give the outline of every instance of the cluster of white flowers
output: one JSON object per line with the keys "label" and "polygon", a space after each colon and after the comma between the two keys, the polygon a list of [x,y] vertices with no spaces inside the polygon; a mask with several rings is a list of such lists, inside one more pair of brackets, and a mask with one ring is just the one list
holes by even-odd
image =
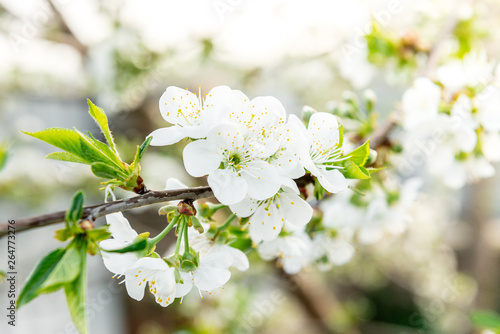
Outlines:
{"label": "cluster of white flowers", "polygon": [[466,55],[463,61],[456,60],[445,64],[437,69],[437,78],[435,82],[423,77],[416,79],[412,87],[404,93],[402,100],[404,136],[403,143],[406,160],[414,164],[419,162],[416,155],[427,155],[427,171],[443,180],[444,184],[455,189],[463,187],[466,183],[493,176],[494,169],[490,162],[500,161],[500,152],[497,148],[500,143],[500,91],[497,86],[500,70],[496,70],[497,75],[494,75],[493,64],[488,63],[483,53]]}
{"label": "cluster of white flowers", "polygon": [[[348,188],[348,179],[369,178],[371,171],[365,168],[369,153],[368,143],[355,150],[344,150],[345,144],[341,127],[333,114],[321,112],[310,113],[307,126],[297,117],[286,113],[281,103],[273,97],[258,97],[252,100],[239,91],[222,86],[214,88],[204,97],[176,87],[169,87],[160,99],[160,111],[165,120],[174,125],[153,131],[151,145],[170,145],[186,138],[193,140],[184,147],[183,156],[185,169],[192,177],[205,177],[221,207],[228,207],[233,213],[226,225],[210,225],[211,215],[195,214],[204,211],[202,207],[186,201],[171,202],[162,213],[168,216],[169,224],[160,235],[152,239],[135,231],[121,213],[106,216],[113,238],[100,243],[105,266],[117,276],[125,276],[125,285],[130,296],[137,300],[143,299],[146,284],[160,306],[167,306],[177,298],[182,298],[196,286],[201,296],[222,287],[231,277],[230,266],[245,272],[249,267],[247,256],[240,249],[233,247],[227,229],[233,218],[238,217],[242,225],[239,229],[246,235],[263,260],[277,259],[288,274],[295,274],[308,264],[321,260],[327,252],[333,264],[339,265],[348,262],[354,252],[353,246],[347,241],[332,240],[323,237],[332,233],[311,233],[305,228],[313,216],[313,207],[308,203],[305,188],[300,190],[295,180],[309,173],[307,182],[315,181],[315,186],[334,194]],[[164,257],[154,252],[155,246],[176,224],[177,242]],[[188,187],[171,177],[166,184],[166,189]]]}
{"label": "cluster of white flowers", "polygon": [[165,120],[175,125],[153,131],[151,145],[170,145],[184,138],[197,139],[187,145],[183,151],[184,164],[188,173],[195,177],[208,176],[207,180],[217,199],[229,207],[238,217],[249,217],[250,235],[255,242],[274,240],[278,236],[285,221],[298,226],[304,226],[312,217],[312,208],[299,195],[299,190],[294,180],[304,175],[306,169],[317,178],[321,185],[329,192],[336,193],[347,188],[348,184],[338,165],[344,159],[337,117],[327,113],[313,113],[307,128],[294,114],[288,117],[282,104],[273,97],[258,97],[251,100],[240,91],[221,86],[212,89],[204,98],[177,87],[169,87],[160,99],[160,111]]}

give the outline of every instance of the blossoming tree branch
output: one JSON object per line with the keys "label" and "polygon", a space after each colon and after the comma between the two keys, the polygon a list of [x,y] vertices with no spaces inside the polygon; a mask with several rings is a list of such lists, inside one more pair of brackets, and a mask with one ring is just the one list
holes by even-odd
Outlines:
{"label": "blossoming tree branch", "polygon": [[[106,141],[99,141],[91,133],[85,134],[76,129],[52,128],[27,134],[63,150],[49,154],[47,158],[89,165],[94,175],[105,180],[102,184],[105,191],[105,203],[91,207],[84,207],[84,193],[76,192],[68,210],[18,221],[20,230],[64,221],[64,227],[56,232],[56,238],[67,244],[42,258],[27,279],[17,301],[18,308],[42,294],[64,289],[69,309],[76,326],[83,333],[87,332],[85,303],[87,254],[102,256],[104,264],[125,287],[131,298],[142,300],[147,288],[159,305],[166,307],[195,289],[201,296],[223,287],[231,277],[230,267],[243,271],[250,269],[247,254],[256,248],[264,260],[279,259],[288,274],[298,273],[302,266],[301,261],[286,255],[290,246],[300,253],[302,236],[329,233],[314,217],[309,192],[313,191],[315,200],[353,188],[355,194],[360,194],[352,180],[369,180],[372,174],[380,169],[372,166],[376,155],[367,141],[355,148],[344,136],[343,128],[335,114],[305,110],[302,120],[294,115],[288,115],[280,102],[272,97],[249,98],[240,91],[219,85],[203,96],[175,87],[168,87],[160,99],[159,107],[163,118],[173,125],[153,131],[138,148],[133,161],[128,163],[121,159],[104,111],[88,100],[89,114],[97,123]],[[184,168],[192,177],[206,177],[209,187],[189,188],[175,179],[169,178],[163,191],[149,191],[141,175],[140,162],[149,145],[162,146],[171,145],[185,139],[190,141],[183,150]],[[163,231],[154,237],[148,232],[135,230],[121,212],[125,210],[167,201],[157,212],[166,219]],[[168,233],[174,233],[178,240],[166,254],[155,253],[156,246]],[[131,199],[106,201],[116,187],[139,194]],[[218,223],[213,217],[218,210],[226,211],[227,221]],[[107,225],[96,227],[93,220],[106,216]],[[196,200],[214,197],[218,203]],[[290,245],[291,237],[298,239],[297,245]]]}

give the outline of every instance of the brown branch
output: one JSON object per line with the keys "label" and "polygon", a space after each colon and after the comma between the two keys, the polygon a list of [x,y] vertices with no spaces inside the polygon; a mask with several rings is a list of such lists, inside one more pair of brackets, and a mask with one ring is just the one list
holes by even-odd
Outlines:
{"label": "brown branch", "polygon": [[[191,188],[161,191],[150,191],[144,194],[130,198],[92,206],[86,207],[83,210],[82,219],[88,219],[93,220],[111,213],[128,210],[153,204],[175,200],[186,199],[195,200],[205,198],[213,197],[213,193],[210,187],[197,187]],[[65,220],[65,211],[61,211],[30,218],[20,219],[15,219],[15,223],[16,231],[21,231],[62,222]],[[5,222],[0,224],[0,237],[7,234],[9,223]]]}

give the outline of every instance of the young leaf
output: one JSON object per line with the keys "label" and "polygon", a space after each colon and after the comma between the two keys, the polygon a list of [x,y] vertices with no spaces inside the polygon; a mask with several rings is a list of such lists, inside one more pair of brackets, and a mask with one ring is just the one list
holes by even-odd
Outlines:
{"label": "young leaf", "polygon": [[67,284],[73,282],[78,276],[80,272],[81,261],[80,254],[79,243],[75,239],[68,247],[62,258],[56,264],[51,272],[46,278],[39,288],[39,293],[47,293],[55,291]]}
{"label": "young leaf", "polygon": [[89,108],[89,113],[94,119],[100,128],[106,139],[111,150],[116,154],[118,154],[114,141],[113,137],[110,131],[107,117],[104,111],[100,108],[94,105],[90,99],[87,99],[88,104]]}
{"label": "young leaf", "polygon": [[149,145],[152,139],[152,137],[147,137],[140,147],[138,147],[134,160],[134,164],[137,165],[140,161],[145,151]]}
{"label": "young leaf", "polygon": [[80,157],[84,158],[82,153],[81,142],[81,138],[79,134],[73,130],[60,128],[51,128],[36,132],[22,132],[24,133],[41,140],[46,142],[63,150],[73,154]]}
{"label": "young leaf", "polygon": [[70,283],[65,285],[64,289],[69,310],[72,319],[76,327],[80,333],[84,334],[88,333],[86,307],[86,243],[82,242],[78,248],[80,261],[79,260],[80,266],[79,274],[75,280]]}
{"label": "young leaf", "polygon": [[40,261],[30,274],[24,286],[21,291],[17,300],[17,308],[19,308],[25,304],[32,300],[40,294],[39,290],[40,287],[49,276],[65,253],[66,249],[59,248],[50,253],[41,260]]}
{"label": "young leaf", "polygon": [[108,250],[101,248],[102,251],[105,251],[111,253],[123,253],[140,251],[145,250],[148,245],[147,240],[148,239],[140,239],[129,245],[129,246],[120,249],[110,250]]}
{"label": "young leaf", "polygon": [[47,155],[46,158],[54,160],[65,161],[84,164],[89,164],[89,161],[86,160],[74,154],[67,152],[55,152]]}
{"label": "young leaf", "polygon": [[364,167],[356,165],[355,163],[350,160],[347,160],[343,162],[344,169],[340,170],[344,175],[346,178],[353,179],[368,179],[370,178],[370,174]]}
{"label": "young leaf", "polygon": [[73,196],[71,205],[66,214],[65,218],[66,222],[72,222],[77,223],[81,217],[82,215],[83,210],[84,196],[82,191],[79,191]]}
{"label": "young leaf", "polygon": [[108,179],[122,179],[128,177],[123,172],[119,171],[113,167],[109,165],[100,162],[96,162],[91,164],[91,169],[93,174],[99,177],[105,178]]}
{"label": "young leaf", "polygon": [[364,144],[354,150],[347,155],[351,157],[348,160],[353,162],[354,163],[359,166],[364,166],[369,156],[370,151],[369,144],[369,140],[367,140]]}

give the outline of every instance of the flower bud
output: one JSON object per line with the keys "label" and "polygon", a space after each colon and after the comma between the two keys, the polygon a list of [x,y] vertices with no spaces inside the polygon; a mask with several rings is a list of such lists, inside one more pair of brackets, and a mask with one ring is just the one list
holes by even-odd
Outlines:
{"label": "flower bud", "polygon": [[177,206],[173,205],[167,205],[162,207],[158,210],[158,214],[161,216],[162,215],[166,215],[172,211],[176,210],[177,208]]}
{"label": "flower bud", "polygon": [[84,230],[90,230],[94,228],[94,226],[92,222],[90,220],[86,219],[79,222],[80,229],[81,227]]}
{"label": "flower bud", "polygon": [[179,213],[188,216],[192,216],[196,215],[196,211],[197,212],[193,204],[193,200],[183,200],[177,205],[177,209]]}
{"label": "flower bud", "polygon": [[302,118],[305,124],[307,125],[309,121],[309,120],[313,114],[317,112],[315,109],[309,106],[304,106],[302,110]]}
{"label": "flower bud", "polygon": [[378,152],[372,149],[370,149],[368,158],[365,164],[367,166],[369,166],[376,162],[378,156]]}

